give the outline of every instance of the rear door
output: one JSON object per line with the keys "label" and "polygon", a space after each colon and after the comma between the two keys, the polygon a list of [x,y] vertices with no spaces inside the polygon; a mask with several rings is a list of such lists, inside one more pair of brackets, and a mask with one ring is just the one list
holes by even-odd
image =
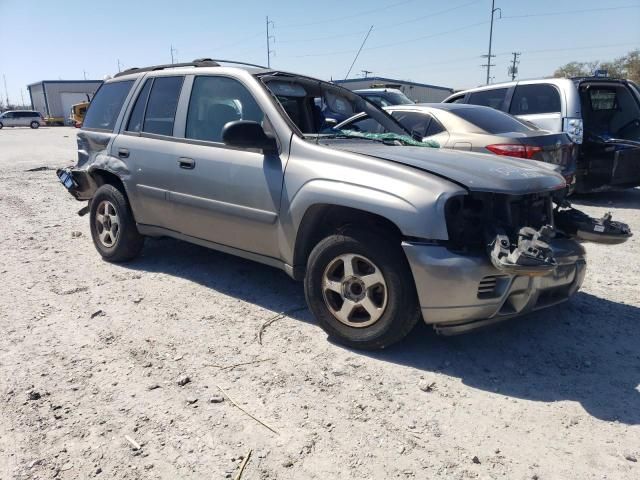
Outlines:
{"label": "rear door", "polygon": [[128,174],[125,180],[136,222],[147,225],[175,229],[175,218],[172,218],[167,197],[171,178],[175,173],[180,152],[180,144],[174,140],[174,122],[184,76],[159,76],[146,79],[139,92],[128,117],[123,124],[122,133],[115,138],[111,150],[112,156],[120,159],[127,166]]}
{"label": "rear door", "polygon": [[554,85],[546,83],[536,83],[534,84],[518,84],[514,90],[509,108],[509,113],[534,124],[540,128],[551,132],[558,133],[563,131],[562,126],[562,101],[560,91]]}

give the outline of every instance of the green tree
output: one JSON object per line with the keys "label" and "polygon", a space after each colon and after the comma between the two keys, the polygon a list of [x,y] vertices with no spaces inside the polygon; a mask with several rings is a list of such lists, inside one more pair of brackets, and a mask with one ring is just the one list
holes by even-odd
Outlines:
{"label": "green tree", "polygon": [[640,82],[640,48],[630,52],[626,55],[609,61],[575,62],[570,62],[556,69],[553,76],[555,77],[566,78],[592,75],[596,69],[600,69],[607,70],[609,76],[613,78],[626,78],[635,81],[636,83]]}

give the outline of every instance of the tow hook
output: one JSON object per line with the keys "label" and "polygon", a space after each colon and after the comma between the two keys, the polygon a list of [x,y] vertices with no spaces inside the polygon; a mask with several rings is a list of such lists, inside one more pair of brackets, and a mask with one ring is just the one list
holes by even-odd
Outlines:
{"label": "tow hook", "polygon": [[559,205],[554,212],[554,220],[557,228],[570,236],[574,236],[582,240],[592,242],[612,244],[617,244],[626,242],[632,235],[630,228],[627,224],[612,220],[612,216],[609,211],[601,219],[596,219],[580,211],[573,208],[568,208],[561,210]]}
{"label": "tow hook", "polygon": [[557,264],[553,251],[548,242],[556,235],[552,226],[547,225],[537,230],[531,227],[524,227],[519,230],[517,245],[512,245],[507,235],[502,232],[497,234],[489,246],[492,264],[498,269],[511,274],[544,275],[556,268]]}

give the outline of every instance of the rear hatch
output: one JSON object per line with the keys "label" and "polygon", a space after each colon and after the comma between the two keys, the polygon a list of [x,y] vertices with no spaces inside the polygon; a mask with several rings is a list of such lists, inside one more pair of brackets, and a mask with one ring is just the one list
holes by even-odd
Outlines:
{"label": "rear hatch", "polygon": [[578,82],[584,123],[584,142],[578,162],[578,174],[584,176],[585,180],[584,190],[594,190],[611,187],[630,187],[640,185],[640,93],[632,83],[622,80],[596,79],[585,79]]}

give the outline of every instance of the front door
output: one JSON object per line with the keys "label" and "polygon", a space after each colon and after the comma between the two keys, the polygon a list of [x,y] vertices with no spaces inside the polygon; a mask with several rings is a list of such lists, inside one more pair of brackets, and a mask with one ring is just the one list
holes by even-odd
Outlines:
{"label": "front door", "polygon": [[226,146],[222,140],[222,132],[226,123],[238,120],[258,121],[268,130],[268,121],[261,108],[245,86],[236,79],[220,76],[195,76],[187,112],[184,141],[181,145],[181,153],[173,159],[172,183],[169,198],[176,229],[187,235],[266,256],[278,258],[277,223],[283,177],[283,162],[278,154],[265,155],[262,151],[251,149],[242,149]]}

